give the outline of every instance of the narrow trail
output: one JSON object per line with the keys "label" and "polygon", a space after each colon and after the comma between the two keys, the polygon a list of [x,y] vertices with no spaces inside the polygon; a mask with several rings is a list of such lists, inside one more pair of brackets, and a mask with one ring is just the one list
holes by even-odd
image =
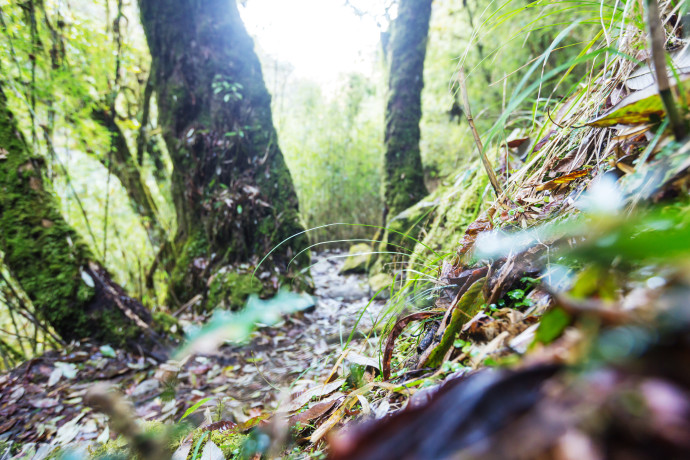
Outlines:
{"label": "narrow trail", "polygon": [[[344,261],[340,252],[324,252],[314,255],[312,274],[316,290],[314,294],[317,304],[315,308],[286,318],[276,326],[263,328],[255,332],[248,344],[222,347],[215,354],[192,358],[179,375],[178,394],[187,393],[197,396],[210,394],[233,398],[225,403],[235,419],[241,419],[248,408],[269,410],[275,408],[279,402],[281,391],[297,392],[303,389],[325,381],[331,372],[361,313],[366,308],[357,326],[357,330],[350,344],[350,348],[360,351],[368,349],[373,351],[378,345],[378,337],[372,333],[365,345],[365,335],[371,330],[383,306],[383,301],[374,301],[369,304],[371,294],[364,275],[339,275],[339,270]],[[191,374],[196,376],[196,387],[192,383]]]}
{"label": "narrow trail", "polygon": [[171,362],[160,365],[142,357],[107,347],[98,347],[87,343],[73,344],[64,350],[49,352],[0,377],[0,438],[23,443],[25,453],[35,452],[38,459],[45,458],[56,445],[86,448],[97,440],[101,442],[115,436],[108,430],[106,417],[84,405],[83,397],[94,382],[107,382],[117,387],[132,402],[136,416],[145,421],[177,422],[188,408],[203,398],[212,398],[189,418],[199,424],[207,412],[214,414],[214,419],[244,421],[263,412],[271,412],[290,394],[324,382],[332,370],[364,308],[349,348],[372,358],[378,345],[378,337],[373,333],[366,339],[385,303],[377,300],[370,303],[371,294],[364,275],[341,275],[337,272],[344,262],[343,252],[314,253],[312,272],[316,290],[314,296],[317,302],[315,308],[287,317],[277,325],[256,330],[246,345],[224,345],[215,354],[193,357],[181,366],[170,384]]}

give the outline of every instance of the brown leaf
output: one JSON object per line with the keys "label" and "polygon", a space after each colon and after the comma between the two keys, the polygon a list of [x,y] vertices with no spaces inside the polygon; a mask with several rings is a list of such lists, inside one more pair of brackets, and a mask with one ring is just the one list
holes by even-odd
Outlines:
{"label": "brown leaf", "polygon": [[524,142],[529,141],[529,137],[524,138],[513,139],[513,140],[507,142],[507,146],[510,148],[516,148],[523,144]]}
{"label": "brown leaf", "polygon": [[31,401],[31,405],[36,408],[50,408],[55,406],[58,404],[58,400],[55,398],[44,398],[40,399]]}
{"label": "brown leaf", "polygon": [[409,323],[417,321],[421,321],[440,314],[439,312],[433,311],[426,311],[409,315],[397,321],[390,333],[388,337],[384,351],[383,360],[383,367],[382,372],[384,381],[390,379],[390,369],[395,341]]}
{"label": "brown leaf", "polygon": [[204,431],[217,431],[221,432],[233,429],[237,427],[237,424],[231,421],[221,421],[210,424],[204,427]]}
{"label": "brown leaf", "polygon": [[9,153],[6,149],[2,148],[0,148],[0,160],[4,160],[8,158]]}
{"label": "brown leaf", "polygon": [[299,423],[305,424],[322,416],[331,409],[342,395],[342,394],[337,398],[329,398],[329,400],[317,403],[307,410],[290,417],[288,425],[293,426]]}
{"label": "brown leaf", "polygon": [[556,134],[556,130],[552,130],[548,135],[543,138],[539,141],[538,141],[533,150],[533,152],[537,152],[538,151],[549,141],[552,136]]}
{"label": "brown leaf", "polygon": [[11,429],[15,424],[16,424],[17,420],[16,418],[9,418],[4,421],[4,422],[0,423],[0,433],[4,433]]}
{"label": "brown leaf", "polygon": [[564,184],[585,176],[590,172],[591,168],[584,168],[565,175],[564,175],[540,185],[536,189],[537,191],[550,190],[554,189],[559,185]]}
{"label": "brown leaf", "polygon": [[322,397],[330,394],[340,388],[345,381],[345,379],[340,379],[323,385],[319,385],[293,395],[293,399],[281,409],[287,412],[292,412],[298,410],[307,403],[314,397]]}
{"label": "brown leaf", "polygon": [[459,256],[465,254],[473,246],[478,234],[491,229],[491,222],[487,215],[484,213],[476,220],[468,226],[462,239],[460,242],[460,248],[458,252]]}

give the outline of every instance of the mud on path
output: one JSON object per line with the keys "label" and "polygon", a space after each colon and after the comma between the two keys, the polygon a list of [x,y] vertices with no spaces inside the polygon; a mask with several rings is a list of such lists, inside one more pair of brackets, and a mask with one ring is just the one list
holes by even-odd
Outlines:
{"label": "mud on path", "polygon": [[199,424],[206,413],[211,412],[215,419],[230,419],[240,422],[264,412],[270,412],[290,394],[323,382],[331,372],[363,310],[367,307],[358,324],[349,348],[373,358],[379,340],[375,333],[366,338],[383,306],[383,301],[370,301],[371,293],[363,275],[339,275],[338,270],[345,260],[340,252],[323,252],[314,255],[312,274],[314,280],[316,307],[286,318],[276,326],[258,329],[246,345],[225,345],[212,355],[194,356],[181,366],[171,385],[162,376],[169,363],[160,365],[149,359],[109,347],[99,347],[88,343],[72,344],[64,350],[49,352],[0,377],[0,440],[6,444],[22,443],[21,457],[44,459],[57,445],[83,449],[96,442],[101,442],[116,436],[109,432],[106,418],[83,404],[85,393],[94,382],[107,382],[117,387],[133,404],[133,410],[140,419],[147,421],[177,422],[190,406],[205,398],[212,398],[189,418]]}

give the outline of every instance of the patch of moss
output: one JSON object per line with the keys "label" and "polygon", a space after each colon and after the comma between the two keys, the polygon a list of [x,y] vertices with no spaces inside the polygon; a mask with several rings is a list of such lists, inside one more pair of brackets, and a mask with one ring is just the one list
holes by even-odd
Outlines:
{"label": "patch of moss", "polygon": [[218,307],[234,310],[241,308],[250,294],[262,292],[262,282],[251,274],[253,273],[244,273],[232,270],[232,267],[224,267],[215,274],[209,286],[206,307],[208,309],[212,309]]}
{"label": "patch of moss", "polygon": [[172,336],[176,338],[181,338],[182,336],[181,328],[177,320],[174,316],[162,311],[153,312],[153,327],[157,333],[163,336]]}
{"label": "patch of moss", "polygon": [[[137,437],[135,442],[143,442],[153,440],[168,449],[171,453],[179,446],[181,438],[187,435],[189,431],[184,424],[173,426],[167,425],[158,421],[146,421],[141,424],[142,432]],[[136,460],[140,458],[132,449],[129,441],[124,436],[119,436],[115,439],[112,439],[102,444],[95,446],[89,448],[90,458],[97,459],[129,459]]]}
{"label": "patch of moss", "polygon": [[55,198],[43,180],[44,159],[32,155],[18,129],[12,114],[7,107],[7,101],[0,87],[0,144],[7,153],[6,158],[0,161],[0,248],[4,253],[4,261],[11,271],[13,276],[30,298],[40,318],[50,324],[65,341],[90,337],[98,341],[122,345],[137,333],[129,330],[131,322],[119,309],[97,292],[89,263],[95,259],[80,237],[68,224],[60,213]]}
{"label": "patch of moss", "polygon": [[194,276],[191,270],[202,270],[195,267],[195,260],[201,258],[207,258],[209,254],[209,244],[203,229],[197,229],[186,237],[181,244],[181,246],[177,252],[177,256],[174,267],[171,273],[169,288],[173,301],[182,304],[189,300],[195,295],[203,290],[203,286],[198,286],[198,277]]}
{"label": "patch of moss", "polygon": [[244,434],[234,432],[230,430],[208,432],[202,429],[197,429],[192,436],[191,448],[186,459],[191,459],[196,449],[197,451],[197,445],[201,439],[198,450],[199,458],[205,446],[209,440],[221,449],[226,459],[231,459],[240,458],[242,447],[248,436]]}
{"label": "patch of moss", "polygon": [[351,246],[349,250],[349,257],[346,258],[344,263],[340,270],[340,274],[359,273],[365,273],[373,250],[369,244],[365,243],[359,243]]}
{"label": "patch of moss", "polygon": [[427,246],[440,254],[455,253],[466,229],[486,207],[485,203],[492,198],[485,199],[484,194],[487,189],[488,179],[477,160],[466,168],[466,172],[455,180],[453,184],[437,189],[432,196],[439,200],[439,204],[433,213],[431,224],[427,226],[426,233],[420,244],[416,244],[409,265],[421,269],[428,257],[433,256]]}

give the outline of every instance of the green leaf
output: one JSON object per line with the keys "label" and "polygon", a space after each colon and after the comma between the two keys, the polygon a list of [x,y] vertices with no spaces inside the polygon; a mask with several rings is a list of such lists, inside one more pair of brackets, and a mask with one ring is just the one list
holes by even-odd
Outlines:
{"label": "green leaf", "polygon": [[205,439],[209,434],[209,431],[205,431],[201,437],[199,439],[196,444],[194,452],[191,458],[192,460],[196,460],[198,458],[199,450],[201,446],[201,445]]}
{"label": "green leaf", "polygon": [[202,353],[209,353],[227,341],[239,342],[248,338],[251,332],[256,328],[257,324],[270,325],[277,323],[283,315],[306,309],[314,305],[314,299],[306,293],[297,294],[283,289],[272,299],[263,300],[254,294],[249,296],[245,308],[239,312],[232,312],[216,309],[212,317],[203,327],[191,334],[188,340],[176,354],[178,360],[189,354]]}
{"label": "green leaf", "polygon": [[111,358],[115,358],[116,354],[113,348],[109,345],[102,345],[99,350],[104,357]]}
{"label": "green leaf", "polygon": [[549,311],[542,316],[539,327],[536,332],[535,337],[535,342],[539,342],[545,344],[551,343],[555,339],[560,336],[563,331],[571,322],[571,316],[561,308],[556,308]]}
{"label": "green leaf", "polygon": [[448,351],[455,341],[455,337],[465,323],[477,314],[482,306],[482,299],[481,294],[486,278],[484,277],[474,282],[463,295],[454,309],[446,329],[440,342],[431,352],[425,363],[419,367],[437,367],[441,365],[443,359]]}
{"label": "green leaf", "polygon": [[202,399],[186,410],[182,417],[181,417],[179,421],[181,421],[193,413],[201,406],[205,403],[212,399],[212,398],[208,397]]}

